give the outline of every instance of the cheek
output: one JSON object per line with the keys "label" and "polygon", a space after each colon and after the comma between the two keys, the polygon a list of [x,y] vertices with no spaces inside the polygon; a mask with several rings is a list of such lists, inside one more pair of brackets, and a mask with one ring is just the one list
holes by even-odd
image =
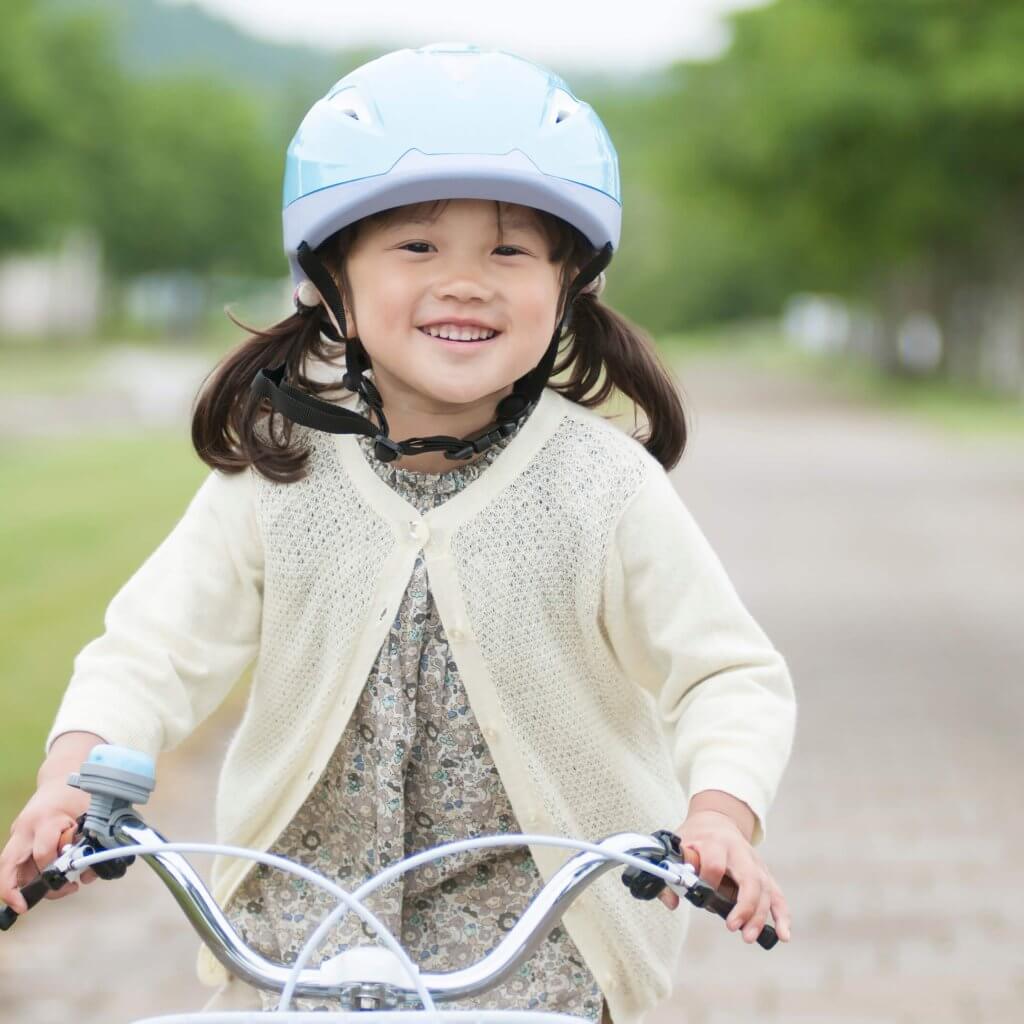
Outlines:
{"label": "cheek", "polygon": [[545,282],[535,288],[521,301],[519,318],[523,326],[532,335],[538,337],[538,343],[546,347],[555,329],[559,295],[557,287]]}
{"label": "cheek", "polygon": [[363,282],[357,293],[358,297],[357,316],[361,335],[385,345],[405,335],[412,326],[412,315],[415,305],[410,290],[394,280],[387,280],[384,274],[375,280]]}
{"label": "cheek", "polygon": [[412,315],[415,308],[417,291],[411,283],[403,283],[396,275],[390,280],[381,281],[376,290],[376,301],[377,317],[380,323],[389,329],[406,329],[412,326]]}
{"label": "cheek", "polygon": [[510,305],[515,311],[515,319],[535,327],[544,322],[552,319],[559,295],[559,281],[557,271],[549,265],[542,263],[510,281],[507,296]]}

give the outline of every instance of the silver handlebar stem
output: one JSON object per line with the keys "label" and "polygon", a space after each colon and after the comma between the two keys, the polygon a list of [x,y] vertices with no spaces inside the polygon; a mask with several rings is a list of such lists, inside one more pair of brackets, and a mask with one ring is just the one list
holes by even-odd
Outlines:
{"label": "silver handlebar stem", "polygon": [[[420,981],[437,1001],[457,1000],[485,992],[508,976],[537,949],[574,900],[596,879],[623,862],[584,850],[565,863],[539,892],[504,939],[478,963],[450,972],[420,973]],[[168,851],[139,854],[161,878],[199,936],[226,970],[256,988],[283,992],[294,969],[265,957],[246,946],[189,862],[178,853]],[[617,833],[598,844],[610,853],[638,856],[664,855],[663,847],[649,835],[638,833]],[[126,817],[115,823],[114,836],[130,856],[132,846],[154,846],[168,843],[162,835],[136,818]],[[322,981],[319,969],[302,969],[293,991],[296,996],[337,998],[346,986]],[[394,986],[397,995],[409,1005],[421,1001],[414,986]],[[349,908],[344,905],[334,908],[318,929],[329,930],[331,918],[341,919]],[[376,887],[373,880],[356,892],[363,896]],[[427,850],[425,859],[436,859],[436,852]]]}
{"label": "silver handlebar stem", "polygon": [[[454,971],[439,973],[421,972],[420,979],[437,1002],[466,998],[487,991],[502,981],[535,952],[575,899],[601,875],[622,864],[593,851],[581,851],[560,868],[534,898],[516,923],[498,945],[477,963]],[[665,849],[648,835],[636,833],[620,833],[608,837],[599,844],[610,853],[621,853],[637,856],[654,853],[663,858]],[[340,906],[333,909],[311,936],[299,957],[318,946],[322,938],[348,911],[348,907]],[[355,898],[362,899],[390,879],[390,869],[353,892]],[[403,867],[404,871],[437,858],[437,850],[429,850],[394,867]],[[397,994],[408,1003],[416,999],[415,989],[395,985]]]}

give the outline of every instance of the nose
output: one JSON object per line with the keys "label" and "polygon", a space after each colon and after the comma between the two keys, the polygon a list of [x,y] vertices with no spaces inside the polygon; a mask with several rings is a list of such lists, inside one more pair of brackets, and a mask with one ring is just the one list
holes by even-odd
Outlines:
{"label": "nose", "polygon": [[478,268],[462,265],[453,267],[438,280],[434,288],[435,296],[440,300],[450,298],[463,303],[478,299],[485,302],[490,301],[494,293],[492,286],[486,281],[486,273]]}

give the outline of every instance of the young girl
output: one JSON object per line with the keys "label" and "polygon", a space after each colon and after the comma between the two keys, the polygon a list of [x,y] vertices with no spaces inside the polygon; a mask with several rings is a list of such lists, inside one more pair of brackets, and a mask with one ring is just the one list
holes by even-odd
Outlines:
{"label": "young girl", "polygon": [[[159,753],[186,738],[255,660],[249,704],[224,760],[217,797],[218,840],[283,853],[354,887],[383,866],[438,843],[493,832],[539,831],[595,840],[615,831],[677,826],[690,862],[716,887],[728,873],[740,891],[728,925],[751,943],[771,914],[784,941],[790,926],[784,897],[755,850],[791,746],[796,707],[786,664],[751,617],[666,475],[685,448],[685,420],[676,389],[645,336],[600,302],[604,269],[618,243],[621,211],[616,153],[597,114],[552,73],[512,55],[453,43],[391,53],[348,74],[307,114],[289,149],[285,183],[284,236],[296,284],[296,313],[230,352],[205,385],[194,413],[193,443],[212,470],[174,530],[109,604],[103,635],[84,647],[50,735],[38,790],[17,820],[0,862],[0,898],[23,910],[17,887],[48,861],[85,800],[64,782],[97,741]],[[668,994],[689,919],[669,892],[659,906],[632,899],[612,871],[593,886],[516,976],[459,1008],[535,1008],[633,1024]],[[475,961],[498,942],[567,853],[527,849],[476,851],[408,875],[369,900],[425,970],[451,970]],[[214,893],[244,937],[268,955],[288,963],[331,904],[319,891],[238,860],[215,864]],[[201,954],[202,978],[223,987],[210,1006],[273,1007],[278,995],[246,988]],[[647,415],[643,444],[591,410],[618,389]],[[350,914],[320,951],[322,957],[374,940]]]}

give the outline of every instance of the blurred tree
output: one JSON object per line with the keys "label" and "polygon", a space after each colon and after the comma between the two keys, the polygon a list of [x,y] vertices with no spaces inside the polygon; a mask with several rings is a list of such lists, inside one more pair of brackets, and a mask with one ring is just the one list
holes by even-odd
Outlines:
{"label": "blurred tree", "polygon": [[[780,0],[734,17],[734,44],[718,61],[682,64],[637,82],[590,79],[584,93],[608,125],[620,157],[625,211],[621,249],[609,278],[609,299],[656,333],[720,319],[775,314],[789,294],[804,290],[836,292],[885,310],[893,329],[881,357],[892,362],[895,329],[908,310],[930,309],[943,325],[947,358],[976,351],[981,299],[964,302],[965,294],[985,295],[994,282],[1010,297],[1024,285],[1024,190],[1020,185],[1024,150],[1024,5],[1017,0]],[[140,75],[119,65],[123,29],[75,2],[8,0],[0,43],[0,251],[48,244],[67,226],[83,222],[99,227],[110,268],[123,275],[165,270],[264,275],[284,272],[279,250],[279,200],[283,150],[299,118],[315,97],[290,71],[271,88],[233,72],[229,82],[215,70]],[[200,28],[193,12],[175,20],[179,48]],[[376,51],[337,56],[335,78]],[[223,25],[213,39],[222,50],[235,45]],[[250,40],[232,59],[236,70],[252,51]],[[126,11],[123,1],[105,0],[98,11]]]}
{"label": "blurred tree", "polygon": [[119,274],[183,269],[269,275],[283,270],[277,249],[281,158],[258,102],[241,92],[201,76],[164,76],[137,80],[122,72],[113,54],[113,32],[103,13],[47,12],[31,0],[10,0],[5,10],[5,31],[0,34],[0,136],[5,142],[4,160],[0,164],[0,252],[50,245],[71,225],[88,224],[99,230],[108,267]]}
{"label": "blurred tree", "polygon": [[872,0],[825,5],[809,0],[788,0],[772,8],[738,17],[735,44],[726,59],[695,74],[686,100],[700,105],[708,115],[699,120],[705,179],[732,193],[750,218],[770,214],[787,254],[822,286],[850,290],[871,286],[875,268],[948,248],[984,263],[984,238],[1018,192],[1024,118],[1024,66],[1018,44],[1024,37],[1024,6],[1008,0],[963,3],[958,0],[906,0],[898,5]]}
{"label": "blurred tree", "polygon": [[4,9],[4,30],[0,35],[0,137],[3,141],[4,157],[0,164],[0,252],[52,243],[67,225],[87,219],[82,200],[87,189],[72,151],[87,139],[99,112],[87,92],[102,81],[105,61],[96,23],[87,18],[55,24],[40,17],[35,3],[30,0],[9,0]]}
{"label": "blurred tree", "polygon": [[107,244],[109,265],[119,273],[139,273],[186,268],[200,273],[229,272],[271,275],[283,271],[278,251],[280,171],[280,156],[271,144],[258,111],[246,96],[202,79],[177,76],[132,83],[107,126],[108,149],[102,158],[105,172],[95,185],[95,219]]}
{"label": "blurred tree", "polygon": [[718,62],[677,66],[665,95],[631,114],[634,123],[650,125],[664,154],[640,170],[667,199],[668,214],[659,233],[669,236],[676,256],[657,276],[663,296],[660,315],[667,324],[776,310],[788,293],[803,289],[835,291],[898,312],[922,305],[947,320],[955,285],[992,280],[1020,266],[1024,203],[1020,169],[1024,160],[1024,6],[1015,0],[906,0],[898,4],[875,0],[825,4],[812,0],[783,0],[773,6],[737,15],[732,49]]}

